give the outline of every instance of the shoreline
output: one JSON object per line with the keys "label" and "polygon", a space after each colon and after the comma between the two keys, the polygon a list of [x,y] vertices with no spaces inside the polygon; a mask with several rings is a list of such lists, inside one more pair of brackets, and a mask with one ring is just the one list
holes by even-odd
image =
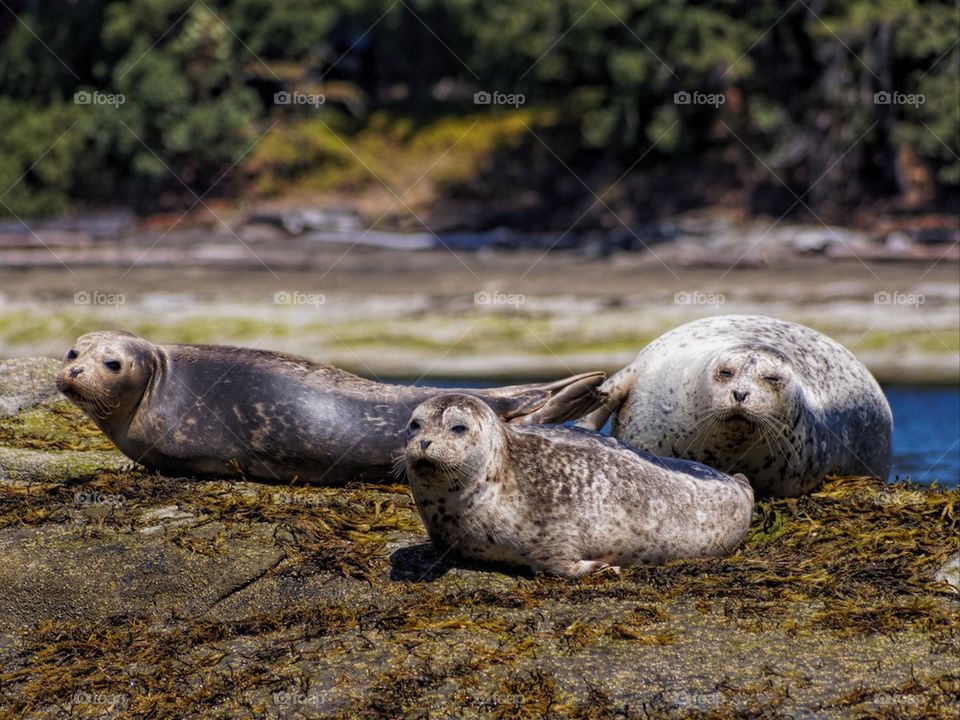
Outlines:
{"label": "shoreline", "polygon": [[960,290],[955,259],[927,260],[797,250],[827,240],[834,249],[878,248],[842,229],[784,225],[766,237],[754,223],[735,224],[685,217],[673,221],[686,235],[641,249],[594,254],[587,247],[552,251],[487,247],[478,250],[406,249],[320,243],[266,225],[237,225],[237,235],[193,226],[158,237],[143,234],[97,239],[79,253],[87,259],[67,267],[57,262],[67,247],[25,249],[32,262],[0,266],[0,356],[60,356],[74,337],[96,328],[123,329],[157,342],[215,343],[254,346],[296,353],[367,376],[527,380],[596,369],[618,370],[655,337],[682,323],[708,315],[742,313],[769,315],[811,326],[851,349],[883,383],[960,385]]}

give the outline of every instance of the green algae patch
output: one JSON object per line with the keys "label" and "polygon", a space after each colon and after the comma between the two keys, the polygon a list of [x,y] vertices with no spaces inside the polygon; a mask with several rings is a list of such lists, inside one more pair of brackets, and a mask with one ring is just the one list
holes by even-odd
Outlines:
{"label": "green algae patch", "polygon": [[0,446],[34,450],[107,451],[116,450],[115,446],[81,410],[68,401],[60,401],[49,405],[39,405],[24,410],[15,416],[4,419],[0,426]]}

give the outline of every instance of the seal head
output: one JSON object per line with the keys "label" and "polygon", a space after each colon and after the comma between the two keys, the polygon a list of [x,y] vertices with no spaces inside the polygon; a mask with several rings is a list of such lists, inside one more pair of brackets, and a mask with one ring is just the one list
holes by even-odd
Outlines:
{"label": "seal head", "polygon": [[[747,456],[757,448],[777,452],[795,466],[801,449],[795,446],[796,429],[806,402],[802,381],[795,373],[788,358],[774,348],[760,344],[733,346],[721,351],[706,363],[690,400],[696,420],[684,435],[678,439],[677,448],[686,453],[703,447],[707,438],[712,438],[712,442]],[[731,468],[721,467],[726,472]]]}
{"label": "seal head", "polygon": [[56,378],[57,389],[90,416],[109,435],[127,426],[152,381],[158,362],[155,346],[130,333],[109,331],[98,331],[81,336],[65,354],[62,368]]}
{"label": "seal head", "polygon": [[407,466],[425,480],[457,490],[462,489],[464,485],[489,477],[491,468],[502,452],[503,441],[501,423],[490,407],[478,399],[466,395],[444,394],[426,401],[415,409],[407,426],[405,460]]}

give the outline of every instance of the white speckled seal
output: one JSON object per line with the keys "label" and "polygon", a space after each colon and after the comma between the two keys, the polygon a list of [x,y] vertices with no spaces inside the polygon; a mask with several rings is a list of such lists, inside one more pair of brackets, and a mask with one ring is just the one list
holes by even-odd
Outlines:
{"label": "white speckled seal", "polygon": [[691,322],[666,333],[643,350],[630,365],[607,380],[600,388],[606,405],[580,422],[580,426],[598,428],[614,413],[612,435],[631,446],[654,453],[698,461],[726,472],[741,472],[749,478],[758,495],[787,497],[806,493],[818,486],[828,474],[888,476],[891,460],[893,416],[882,391],[867,369],[846,348],[809,327],[762,316],[733,315],[707,318]]}
{"label": "white speckled seal", "polygon": [[753,490],[742,474],[732,477],[700,464],[640,452],[589,430],[559,426],[516,426],[504,424],[487,405],[468,395],[450,394],[430,398],[415,409],[408,425],[404,463],[418,509],[432,541],[464,558],[517,565],[573,578],[621,565],[654,564],[673,559],[715,556],[729,553],[740,544],[748,530],[753,509]]}

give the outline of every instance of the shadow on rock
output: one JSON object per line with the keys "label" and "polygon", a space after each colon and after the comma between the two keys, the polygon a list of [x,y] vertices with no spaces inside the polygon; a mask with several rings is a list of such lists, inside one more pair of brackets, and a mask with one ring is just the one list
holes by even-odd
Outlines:
{"label": "shadow on rock", "polygon": [[530,570],[500,563],[488,563],[474,562],[457,557],[448,551],[444,552],[431,543],[427,542],[398,549],[390,555],[391,568],[390,579],[396,581],[421,582],[433,582],[453,570],[466,572],[470,574],[478,573],[482,576],[501,575],[515,577],[532,578],[536,575]]}
{"label": "shadow on rock", "polygon": [[390,579],[396,581],[429,582],[437,580],[456,566],[453,560],[445,556],[433,543],[427,542],[398,549],[390,555],[391,568]]}

